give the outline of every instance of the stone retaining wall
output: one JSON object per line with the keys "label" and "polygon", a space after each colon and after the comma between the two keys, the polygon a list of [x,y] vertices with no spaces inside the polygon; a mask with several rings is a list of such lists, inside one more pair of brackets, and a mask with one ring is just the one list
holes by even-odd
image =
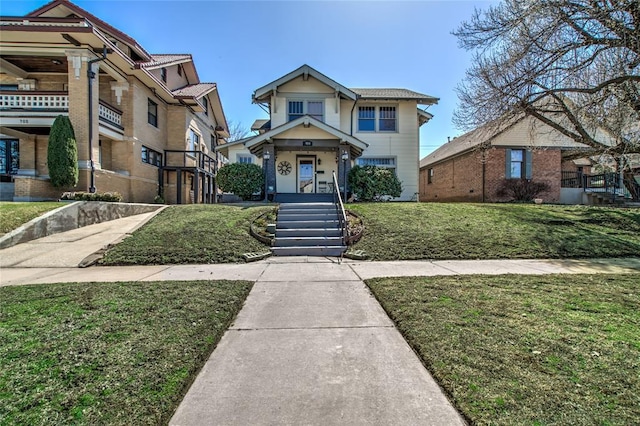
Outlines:
{"label": "stone retaining wall", "polygon": [[47,236],[94,224],[126,217],[155,211],[166,206],[153,204],[119,203],[91,201],[77,201],[51,211],[0,237],[0,249]]}

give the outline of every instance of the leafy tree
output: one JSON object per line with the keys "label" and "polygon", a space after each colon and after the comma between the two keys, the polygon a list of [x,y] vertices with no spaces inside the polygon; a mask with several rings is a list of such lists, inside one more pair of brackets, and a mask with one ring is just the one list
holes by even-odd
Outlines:
{"label": "leafy tree", "polygon": [[59,115],[55,120],[51,128],[49,138],[47,156],[48,167],[51,184],[56,188],[65,187],[73,187],[77,185],[79,172],[78,171],[77,145],[72,124],[68,117]]}
{"label": "leafy tree", "polygon": [[259,192],[264,186],[264,180],[263,171],[261,167],[255,164],[245,163],[234,163],[227,164],[220,168],[217,174],[217,182],[220,189],[225,192],[233,193],[244,200],[249,200],[253,193]]}
{"label": "leafy tree", "polygon": [[348,177],[348,181],[350,189],[357,197],[360,201],[380,201],[387,197],[399,197],[402,192],[402,185],[393,171],[389,169],[369,165],[365,166],[359,166],[355,165],[350,171]]}
{"label": "leafy tree", "polygon": [[470,21],[464,22],[455,32],[461,47],[475,52],[473,62],[458,90],[460,105],[454,116],[454,122],[463,128],[473,128],[489,123],[499,126],[524,115],[534,117],[574,140],[593,148],[594,153],[611,154],[620,159],[624,154],[640,152],[640,2],[636,0],[504,0],[484,11],[476,10]]}

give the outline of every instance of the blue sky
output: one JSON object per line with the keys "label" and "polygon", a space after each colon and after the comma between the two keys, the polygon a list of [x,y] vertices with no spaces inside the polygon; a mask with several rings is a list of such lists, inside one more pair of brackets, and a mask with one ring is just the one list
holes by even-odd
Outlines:
{"label": "blue sky", "polygon": [[[428,108],[435,117],[421,128],[421,158],[446,142],[447,138],[463,134],[450,121],[458,100],[454,89],[462,79],[471,59],[471,54],[458,48],[456,38],[450,33],[463,21],[470,18],[474,8],[488,8],[490,0],[391,1],[187,1],[99,0],[87,1],[78,0],[74,3],[131,36],[150,53],[192,53],[201,81],[217,83],[227,119],[239,122],[248,128],[256,118],[266,118],[266,113],[250,102],[253,91],[306,63],[347,87],[395,87],[406,88],[440,98],[439,104]],[[7,16],[23,15],[43,5],[46,1],[21,1],[1,0],[0,14]]]}

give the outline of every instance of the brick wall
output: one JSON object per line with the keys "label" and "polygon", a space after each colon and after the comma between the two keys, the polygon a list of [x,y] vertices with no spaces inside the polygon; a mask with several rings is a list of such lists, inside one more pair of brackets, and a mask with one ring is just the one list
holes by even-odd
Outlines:
{"label": "brick wall", "polygon": [[[420,174],[420,201],[461,202],[482,202],[482,153],[478,151],[472,151],[458,157],[421,169]],[[558,202],[560,198],[561,170],[561,151],[557,149],[534,150],[532,154],[532,180],[536,182],[545,182],[550,186],[550,190],[539,195],[547,202]],[[485,202],[500,202],[508,199],[496,196],[505,179],[506,159],[506,149],[493,147],[485,152]],[[429,168],[434,172],[431,184],[427,184]]]}

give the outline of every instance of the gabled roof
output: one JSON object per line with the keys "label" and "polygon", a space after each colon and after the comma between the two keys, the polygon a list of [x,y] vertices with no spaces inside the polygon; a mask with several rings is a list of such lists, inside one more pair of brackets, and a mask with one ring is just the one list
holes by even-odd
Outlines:
{"label": "gabled roof", "polygon": [[[542,148],[553,148],[567,150],[590,150],[588,146],[567,138],[562,139],[558,139],[552,136],[549,132],[550,128],[545,124],[531,117],[521,115],[505,121],[501,120],[486,124],[451,140],[441,146],[433,152],[425,157],[420,162],[420,169],[459,155],[477,148],[483,145],[490,146],[490,145],[507,147],[511,145],[511,141],[495,140],[501,135],[518,125],[544,126],[548,130],[535,131],[534,137],[545,136],[542,140],[532,140],[531,147]],[[524,120],[528,120],[526,124]]]}
{"label": "gabled roof", "polygon": [[151,54],[151,61],[143,62],[140,65],[145,68],[150,69],[155,69],[160,67],[164,67],[170,65],[174,65],[192,61],[192,54]]}
{"label": "gabled roof", "polygon": [[216,83],[199,83],[186,86],[176,90],[172,91],[173,96],[178,99],[184,99],[191,98],[195,99],[200,98],[205,95],[211,92],[217,88]]}
{"label": "gabled roof", "polygon": [[492,139],[506,129],[496,129],[492,126],[485,125],[466,133],[447,142],[425,157],[420,162],[420,168],[439,162],[462,153],[473,149],[484,143],[488,143]]}
{"label": "gabled roof", "polygon": [[429,121],[433,118],[432,114],[426,111],[419,108],[417,108],[417,112],[418,116],[419,126],[421,126]]}
{"label": "gabled roof", "polygon": [[119,30],[92,14],[67,0],[54,0],[49,3],[33,11],[26,15],[28,17],[67,17],[71,15],[79,16],[85,19],[95,26],[126,44],[132,49],[144,60],[151,60],[151,55],[144,49],[140,46],[136,40]]}
{"label": "gabled roof", "polygon": [[439,98],[434,97],[416,92],[411,90],[399,88],[351,88],[352,91],[359,95],[360,99],[383,100],[416,100],[419,104],[430,105],[438,102]]}
{"label": "gabled roof", "polygon": [[269,119],[256,119],[252,125],[250,130],[255,131],[265,130],[269,130],[271,126],[271,123]]}
{"label": "gabled roof", "polygon": [[310,76],[311,76],[340,93],[343,97],[354,100],[357,98],[357,94],[306,64],[274,81],[254,91],[252,98],[254,103],[266,100],[269,95],[280,86],[301,76],[306,80]]}
{"label": "gabled roof", "polygon": [[303,116],[272,129],[262,134],[242,140],[235,141],[229,144],[224,144],[217,147],[216,150],[221,151],[225,150],[230,146],[236,145],[242,143],[255,155],[260,155],[263,144],[269,142],[274,138],[290,129],[300,126],[308,127],[313,126],[330,134],[342,142],[349,144],[356,156],[361,155],[362,151],[368,147],[369,145],[359,139],[345,133],[340,130],[328,125],[323,122],[308,115]]}

